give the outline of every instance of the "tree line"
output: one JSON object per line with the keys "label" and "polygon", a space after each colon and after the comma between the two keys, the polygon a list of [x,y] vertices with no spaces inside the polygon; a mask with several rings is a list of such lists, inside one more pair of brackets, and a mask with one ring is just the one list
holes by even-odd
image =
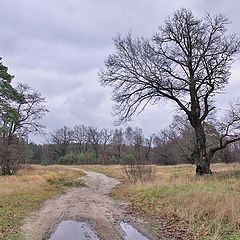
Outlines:
{"label": "tree line", "polygon": [[[72,128],[65,126],[54,131],[49,137],[49,144],[39,145],[31,143],[28,146],[29,157],[28,158],[29,163],[48,164],[138,164],[158,164],[165,165],[186,163],[187,164],[195,164],[193,153],[195,142],[193,129],[186,119],[181,116],[175,116],[172,124],[159,132],[149,136],[145,136],[142,129],[129,127],[124,129],[120,128],[112,130],[104,128],[104,129],[82,125],[77,125]],[[214,157],[212,162],[234,162],[239,161],[238,155],[240,145],[236,143],[219,152]],[[204,126],[207,137],[207,149],[218,142],[220,134],[212,124],[206,123]]]}

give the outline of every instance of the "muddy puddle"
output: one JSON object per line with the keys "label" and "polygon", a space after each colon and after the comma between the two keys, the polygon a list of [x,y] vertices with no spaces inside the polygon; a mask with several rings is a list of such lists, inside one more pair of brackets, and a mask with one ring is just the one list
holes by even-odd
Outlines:
{"label": "muddy puddle", "polygon": [[123,231],[124,231],[126,235],[124,236],[124,240],[150,240],[144,236],[137,230],[132,226],[126,222],[122,221],[120,224],[121,227]]}
{"label": "muddy puddle", "polygon": [[[55,232],[50,238],[49,240],[100,240],[96,234],[95,234],[90,225],[84,222],[81,222],[69,220],[68,221],[64,221],[60,223]],[[132,226],[126,222],[122,221],[120,224],[120,226],[125,234],[123,238],[125,240],[150,240],[144,236],[137,230]]]}
{"label": "muddy puddle", "polygon": [[57,229],[54,234],[50,237],[50,240],[99,240],[99,239],[95,233],[94,233],[89,224],[82,222],[67,220],[69,221],[64,221],[60,223]]}

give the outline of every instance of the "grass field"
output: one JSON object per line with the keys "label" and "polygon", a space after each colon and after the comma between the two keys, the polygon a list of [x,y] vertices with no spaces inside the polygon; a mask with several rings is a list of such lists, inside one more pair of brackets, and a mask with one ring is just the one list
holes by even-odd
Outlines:
{"label": "grass field", "polygon": [[132,202],[132,205],[129,209],[129,213],[137,216],[144,217],[149,221],[152,230],[157,234],[164,234],[169,237],[176,236],[181,239],[235,240],[240,239],[240,164],[215,164],[211,167],[214,172],[213,176],[200,177],[196,177],[194,173],[195,167],[190,165],[166,166],[154,166],[155,172],[155,177],[153,181],[144,183],[140,182],[136,184],[129,183],[123,176],[120,166],[103,166],[99,165],[83,166],[34,166],[26,167],[20,171],[16,176],[0,177],[0,239],[13,240],[17,240],[21,239],[20,230],[24,220],[31,212],[39,208],[44,201],[64,192],[67,188],[77,186],[82,186],[82,182],[74,180],[84,175],[81,169],[92,171],[101,172],[109,176],[117,178],[124,183],[115,188],[112,194],[114,198]]}
{"label": "grass field", "polygon": [[[196,239],[227,240],[235,240],[240,239],[240,164],[214,164],[211,169],[215,172],[212,176],[200,177],[194,176],[195,167],[190,165],[166,166],[158,166],[154,167],[156,172],[154,181],[145,183],[130,184],[122,178],[120,166],[111,166],[107,167],[97,166],[85,166],[84,168],[89,170],[101,172],[109,176],[115,177],[123,181],[123,184],[116,188],[113,193],[113,197],[129,201],[132,203],[132,208],[128,210],[134,214],[147,217],[151,223],[152,229],[156,232],[163,231],[167,237],[178,236],[178,239]],[[165,226],[161,230],[159,226]]]}
{"label": "grass field", "polygon": [[82,181],[72,181],[84,175],[82,171],[72,169],[68,167],[54,166],[28,166],[19,171],[16,176],[12,176],[0,177],[0,239],[11,240],[17,240],[22,239],[21,233],[21,226],[25,218],[33,211],[37,210],[45,200],[52,198],[64,192],[68,187],[82,186]]}

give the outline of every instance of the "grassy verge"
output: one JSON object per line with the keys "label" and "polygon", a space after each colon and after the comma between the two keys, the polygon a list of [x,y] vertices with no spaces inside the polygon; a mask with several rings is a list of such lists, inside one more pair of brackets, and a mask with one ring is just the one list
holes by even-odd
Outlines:
{"label": "grassy verge", "polygon": [[21,226],[25,218],[33,211],[40,207],[45,200],[52,198],[64,192],[69,187],[77,187],[82,186],[82,181],[76,181],[74,180],[83,176],[83,171],[75,170],[66,167],[54,166],[31,166],[20,170],[16,176],[0,177],[0,239],[13,240],[17,240],[22,239],[21,233]]}
{"label": "grassy verge", "polygon": [[[113,197],[132,202],[132,207],[128,210],[134,214],[146,217],[150,220],[152,227],[155,232],[159,232],[159,236],[163,232],[169,239],[174,236],[178,239],[235,240],[240,239],[240,165],[236,164],[214,164],[211,169],[216,173],[208,177],[195,177],[194,172],[194,166],[189,165],[167,166],[155,167],[156,171],[156,177],[153,182],[132,184],[125,182],[113,191]],[[115,177],[122,180],[120,166],[107,166],[109,167],[96,166],[88,167],[87,165],[86,169],[101,172],[109,176]]]}

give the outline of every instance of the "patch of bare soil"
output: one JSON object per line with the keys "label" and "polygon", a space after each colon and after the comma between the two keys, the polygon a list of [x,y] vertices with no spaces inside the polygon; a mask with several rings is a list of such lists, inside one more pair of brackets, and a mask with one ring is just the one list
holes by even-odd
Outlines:
{"label": "patch of bare soil", "polygon": [[[93,172],[85,172],[87,175],[83,177],[86,187],[72,189],[57,198],[46,201],[42,209],[34,214],[27,220],[23,227],[23,234],[27,240],[40,240],[48,239],[56,229],[59,223],[65,220],[78,220],[85,221],[91,224],[98,236],[102,239],[106,240],[115,239],[113,240],[123,239],[123,232],[118,223],[123,220],[129,220],[133,223],[135,227],[146,235],[148,235],[146,231],[143,227],[145,223],[142,221],[134,219],[127,215],[125,210],[126,208],[125,204],[120,204],[109,197],[109,194],[114,187],[120,183],[117,180],[106,176],[104,174]],[[154,239],[148,236],[146,236],[150,239]]]}

